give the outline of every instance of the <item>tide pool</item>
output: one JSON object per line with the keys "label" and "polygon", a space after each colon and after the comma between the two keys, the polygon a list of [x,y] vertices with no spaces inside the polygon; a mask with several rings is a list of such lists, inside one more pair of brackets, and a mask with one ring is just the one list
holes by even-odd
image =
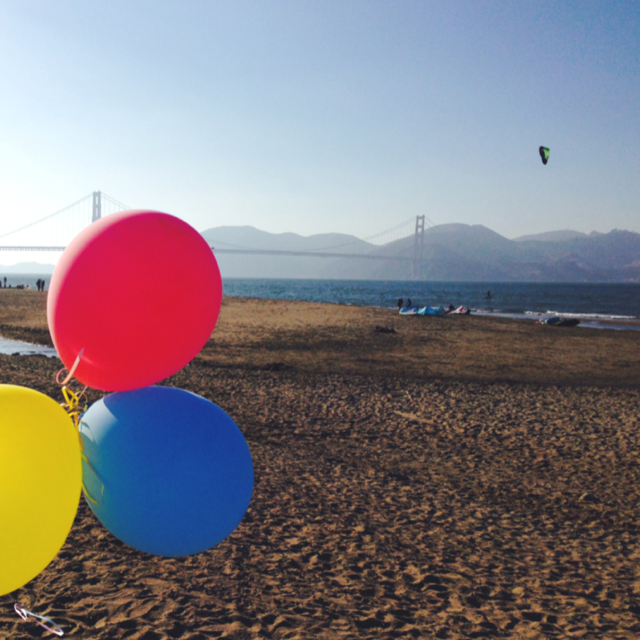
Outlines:
{"label": "tide pool", "polygon": [[55,348],[40,345],[36,345],[19,341],[5,339],[0,337],[0,354],[7,355],[43,355],[49,357],[59,357]]}

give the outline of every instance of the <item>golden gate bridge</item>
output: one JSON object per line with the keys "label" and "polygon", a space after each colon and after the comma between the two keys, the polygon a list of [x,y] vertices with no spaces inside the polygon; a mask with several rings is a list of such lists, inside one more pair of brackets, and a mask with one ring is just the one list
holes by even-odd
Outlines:
{"label": "golden gate bridge", "polygon": [[[320,248],[313,251],[299,251],[279,250],[245,247],[219,242],[211,247],[215,254],[251,254],[370,260],[386,260],[411,261],[412,277],[420,278],[424,248],[424,235],[426,222],[433,226],[432,222],[423,215],[413,217],[391,228],[363,239]],[[9,231],[0,233],[0,251],[63,252],[66,246],[82,229],[106,215],[131,208],[100,191],[94,191],[81,199],[49,215]],[[408,248],[407,240],[412,237],[413,241]],[[363,251],[363,242],[367,245]]]}

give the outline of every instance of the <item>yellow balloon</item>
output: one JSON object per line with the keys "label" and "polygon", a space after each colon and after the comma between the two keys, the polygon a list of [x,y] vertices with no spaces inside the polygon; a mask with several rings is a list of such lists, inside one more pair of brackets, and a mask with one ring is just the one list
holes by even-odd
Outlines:
{"label": "yellow balloon", "polygon": [[19,588],[41,573],[56,555],[65,542],[78,509],[81,487],[81,461],[78,434],[69,416],[54,400],[34,390],[17,386],[0,384],[0,596]]}

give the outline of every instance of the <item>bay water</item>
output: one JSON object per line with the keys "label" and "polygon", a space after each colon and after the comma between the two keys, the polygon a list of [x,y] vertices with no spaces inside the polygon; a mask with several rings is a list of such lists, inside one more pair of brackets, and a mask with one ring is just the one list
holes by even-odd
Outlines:
{"label": "bay water", "polygon": [[607,319],[640,319],[640,283],[601,284],[589,283],[530,283],[375,281],[349,280],[316,280],[236,279],[224,279],[224,295],[274,299],[297,300],[389,308],[397,307],[398,298],[410,298],[413,304],[435,306],[443,305],[466,306],[475,311],[486,313],[571,315]]}

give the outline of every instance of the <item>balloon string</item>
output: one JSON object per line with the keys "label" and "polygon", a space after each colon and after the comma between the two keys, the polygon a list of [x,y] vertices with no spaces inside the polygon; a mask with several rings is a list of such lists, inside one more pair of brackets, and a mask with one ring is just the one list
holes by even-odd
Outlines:
{"label": "balloon string", "polygon": [[[82,449],[81,452],[81,457],[88,465],[96,476],[100,481],[102,485],[101,494],[101,498],[104,499],[104,484],[101,479],[99,475],[90,461]],[[85,486],[84,481],[82,481],[82,487],[86,497],[93,503],[97,505],[98,501],[93,498]]]}
{"label": "balloon string", "polygon": [[25,621],[30,617],[39,625],[48,631],[58,636],[62,636],[65,634],[59,625],[58,625],[50,619],[33,613],[25,609],[17,603],[14,603],[14,608],[18,615]]}
{"label": "balloon string", "polygon": [[[79,432],[80,428],[80,419],[88,407],[85,394],[87,387],[85,386],[82,391],[78,394],[66,386],[61,389],[65,402],[59,406],[66,410],[72,421],[76,430],[78,431],[78,436],[81,458],[85,461],[102,484],[101,496],[103,499],[104,493],[104,484],[102,480],[92,464],[84,452],[84,446]],[[84,493],[88,500],[97,505],[98,501],[93,498],[86,487],[84,481],[82,481],[82,486]],[[79,361],[81,352],[67,379],[71,376]]]}
{"label": "balloon string", "polygon": [[[69,415],[76,429],[79,430],[79,426],[80,418],[87,409],[88,407],[85,394],[87,388],[86,385],[80,393],[76,393],[66,386],[61,389],[65,402],[60,405]],[[80,405],[84,398],[84,405]]]}
{"label": "balloon string", "polygon": [[79,364],[82,356],[85,349],[83,347],[79,353],[71,369],[65,379],[61,383],[59,379],[60,375],[65,369],[60,370],[56,376],[56,382],[64,386],[72,379],[73,375]]}

